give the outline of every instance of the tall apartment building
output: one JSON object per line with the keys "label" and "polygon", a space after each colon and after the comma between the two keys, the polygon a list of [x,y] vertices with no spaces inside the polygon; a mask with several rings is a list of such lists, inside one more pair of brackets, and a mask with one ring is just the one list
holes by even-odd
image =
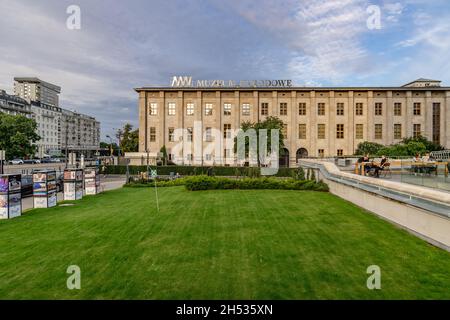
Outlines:
{"label": "tall apartment building", "polygon": [[32,118],[32,112],[30,104],[25,100],[17,96],[7,94],[5,90],[0,90],[0,112],[6,113],[12,115],[22,115],[28,118]]}
{"label": "tall apartment building", "polygon": [[95,151],[99,149],[100,141],[100,123],[93,117],[67,110],[62,109],[60,125],[60,144],[62,152],[65,153],[65,149],[75,152],[80,152],[89,157],[93,156]]}
{"label": "tall apartment building", "polygon": [[26,100],[30,103],[32,101],[37,101],[43,104],[58,107],[59,105],[59,95],[61,91],[60,87],[50,83],[46,82],[34,77],[14,77],[14,94]]}
{"label": "tall apartment building", "polygon": [[28,104],[31,118],[35,119],[37,126],[37,132],[41,138],[37,143],[38,149],[38,155],[57,155],[65,152],[65,150],[83,153],[87,156],[92,156],[99,149],[100,139],[100,123],[90,116],[70,111],[59,107],[59,95],[61,91],[60,87],[33,77],[14,77],[14,92],[17,98]]}
{"label": "tall apartment building", "polygon": [[[284,122],[285,141],[280,164],[294,166],[299,158],[309,156],[317,157],[352,155],[360,142],[369,141],[387,145],[401,141],[402,138],[421,135],[450,149],[450,87],[441,87],[438,80],[419,79],[400,87],[314,87],[266,86],[267,81],[255,81],[250,85],[243,86],[237,85],[225,86],[223,81],[212,82],[212,86],[202,80],[195,86],[189,77],[180,82],[173,81],[171,87],[144,87],[135,89],[139,95],[139,157],[144,158],[146,153],[157,154],[162,146],[166,146],[169,158],[178,163],[198,165],[236,165],[236,156],[233,152],[233,138],[243,121],[257,122],[269,116],[276,116]],[[180,141],[193,141],[196,135],[201,135],[200,152],[194,150],[194,144],[186,145]],[[208,140],[208,132],[221,131],[221,136]],[[175,137],[174,132],[181,128],[184,132],[182,137]]]}

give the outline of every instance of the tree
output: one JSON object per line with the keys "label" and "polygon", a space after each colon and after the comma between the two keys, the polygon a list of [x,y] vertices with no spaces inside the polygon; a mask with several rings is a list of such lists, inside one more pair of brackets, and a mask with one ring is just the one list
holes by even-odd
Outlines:
{"label": "tree", "polygon": [[426,137],[420,136],[415,137],[403,138],[402,143],[407,145],[408,144],[411,142],[416,142],[421,143],[424,145],[427,152],[438,151],[442,150],[445,148],[444,147],[440,145],[428,140]]}
{"label": "tree", "polygon": [[40,140],[40,136],[36,133],[37,125],[35,119],[30,119],[20,115],[11,115],[3,113],[0,113],[0,150],[5,150],[7,160],[15,158],[33,157],[37,150],[37,146],[33,144],[39,140]]}
{"label": "tree", "polygon": [[373,154],[377,154],[380,149],[384,147],[383,145],[377,143],[366,141],[359,143],[355,152],[355,155]]}
{"label": "tree", "polygon": [[131,124],[127,123],[128,124],[125,124],[123,129],[119,130],[120,138],[120,147],[123,153],[124,152],[136,152],[138,151],[139,139],[139,134],[138,129],[132,131],[133,127]]}
{"label": "tree", "polygon": [[[253,128],[256,132],[257,138],[257,152],[259,156],[259,134],[261,129],[267,129],[267,151],[271,150],[271,130],[279,130],[279,142],[278,140],[279,148],[279,152],[284,147],[284,143],[283,129],[284,126],[283,121],[276,117],[270,116],[265,119],[264,121],[260,121],[256,123],[248,122],[243,122],[241,125],[241,130],[246,131]],[[250,138],[246,137],[245,142],[245,154],[247,158],[249,154],[249,139]],[[234,140],[234,151],[237,152],[237,137]],[[260,160],[258,155],[258,167],[260,164]]]}

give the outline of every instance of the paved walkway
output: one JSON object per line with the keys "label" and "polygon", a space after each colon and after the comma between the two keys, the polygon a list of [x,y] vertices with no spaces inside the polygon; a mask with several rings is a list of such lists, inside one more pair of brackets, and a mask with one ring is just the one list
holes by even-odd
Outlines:
{"label": "paved walkway", "polygon": [[[121,188],[125,183],[125,176],[108,176],[105,178],[101,177],[101,185],[102,191],[106,191]],[[32,197],[23,198],[22,201],[22,211],[28,210],[33,208],[33,197],[31,196]],[[57,194],[57,201],[63,201],[63,193],[61,192]]]}

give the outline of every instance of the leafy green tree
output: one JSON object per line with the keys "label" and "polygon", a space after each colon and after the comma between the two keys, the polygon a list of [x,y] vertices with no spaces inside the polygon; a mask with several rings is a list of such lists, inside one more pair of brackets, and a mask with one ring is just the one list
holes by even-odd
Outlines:
{"label": "leafy green tree", "polygon": [[428,140],[427,138],[422,136],[417,136],[419,137],[414,137],[404,138],[402,141],[402,143],[407,145],[408,144],[411,142],[415,142],[422,143],[425,147],[426,150],[425,151],[429,152],[442,150],[445,148],[444,147],[440,145]]}
{"label": "leafy green tree", "polygon": [[137,152],[138,150],[139,140],[139,136],[138,129],[134,130],[133,131],[133,127],[131,124],[127,123],[128,124],[125,124],[123,129],[120,130],[120,147],[123,153],[124,152]]}
{"label": "leafy green tree", "polygon": [[366,141],[359,143],[355,152],[355,155],[373,154],[377,154],[380,149],[384,147],[383,145],[377,143]]}
{"label": "leafy green tree", "polygon": [[0,149],[5,151],[7,160],[15,158],[33,157],[37,150],[37,146],[33,144],[39,140],[40,140],[40,136],[36,133],[37,125],[35,119],[30,119],[20,115],[11,115],[3,113],[0,113]]}
{"label": "leafy green tree", "polygon": [[[271,134],[272,130],[279,130],[279,153],[284,146],[283,126],[284,125],[282,120],[276,117],[270,116],[265,119],[264,121],[260,121],[255,123],[249,122],[243,122],[241,125],[241,130],[246,131],[253,128],[256,132],[257,138],[257,153],[259,154],[259,134],[261,129],[267,129],[267,151],[271,150]],[[245,153],[247,157],[249,153],[249,139],[250,138],[246,137],[245,142]],[[234,151],[237,152],[237,138],[234,138]],[[258,165],[259,165],[259,156],[258,155]]]}

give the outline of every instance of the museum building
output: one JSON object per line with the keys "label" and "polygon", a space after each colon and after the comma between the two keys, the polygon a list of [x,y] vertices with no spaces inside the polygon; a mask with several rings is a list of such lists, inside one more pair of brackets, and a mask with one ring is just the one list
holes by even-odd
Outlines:
{"label": "museum building", "polygon": [[[158,156],[162,147],[166,147],[168,158],[177,164],[192,165],[238,165],[233,146],[234,137],[244,121],[257,122],[273,115],[283,121],[284,146],[280,151],[280,166],[295,166],[298,159],[306,157],[326,157],[352,155],[360,142],[369,141],[387,145],[399,142],[403,138],[421,135],[450,149],[450,87],[442,87],[439,80],[419,79],[399,87],[293,87],[290,80],[233,82],[219,81],[194,81],[189,77],[174,77],[170,87],[143,87],[135,89],[139,96],[139,152],[129,155],[133,164],[153,163]],[[187,143],[195,140],[201,134],[200,143]],[[212,137],[211,131],[221,133]],[[177,134],[181,129],[183,134]]]}

